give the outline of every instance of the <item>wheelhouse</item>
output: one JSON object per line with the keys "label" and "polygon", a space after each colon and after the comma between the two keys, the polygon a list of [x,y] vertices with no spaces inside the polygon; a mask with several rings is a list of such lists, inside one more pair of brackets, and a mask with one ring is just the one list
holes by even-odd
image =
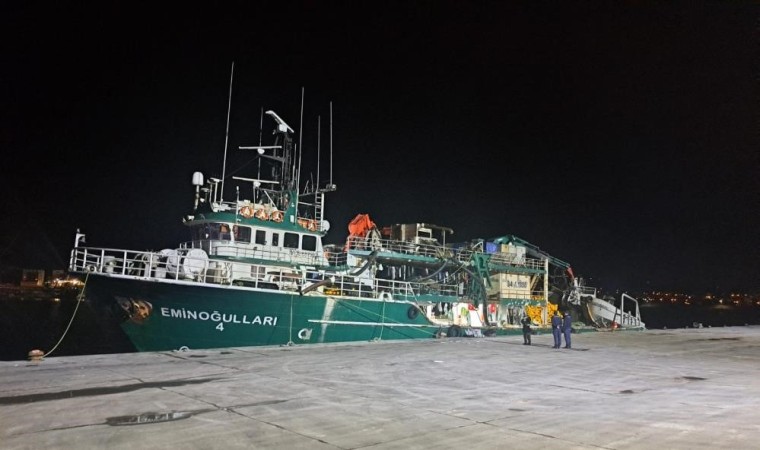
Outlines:
{"label": "wheelhouse", "polygon": [[269,227],[218,221],[201,221],[190,224],[191,241],[187,243],[186,248],[198,248],[204,250],[209,256],[220,257],[227,257],[235,259],[251,259],[259,261],[275,261],[283,263],[320,267],[327,266],[327,262],[319,235],[314,232],[284,229]]}

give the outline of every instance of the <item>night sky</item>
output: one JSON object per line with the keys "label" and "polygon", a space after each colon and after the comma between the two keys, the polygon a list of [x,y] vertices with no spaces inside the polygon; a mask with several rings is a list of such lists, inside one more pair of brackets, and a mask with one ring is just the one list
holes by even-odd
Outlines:
{"label": "night sky", "polygon": [[221,2],[164,4],[131,2],[6,2],[0,9],[2,61],[0,78],[3,209],[6,215],[0,238],[0,263],[5,267],[65,268],[76,229],[81,228],[91,246],[158,250],[188,239],[180,218],[192,210],[191,174],[198,169],[208,176],[221,176],[231,64],[235,63],[230,123],[228,176],[247,158],[236,147],[258,143],[261,108],[272,109],[298,131],[302,87],[306,90],[303,128],[304,172],[316,172],[317,116],[322,119],[322,180],[327,180],[329,102],[333,102],[334,195],[328,196],[326,214],[333,227],[325,242],[344,242],[348,223],[357,213],[368,213],[378,225],[426,222],[453,228],[455,242],[513,234],[572,264],[576,273],[611,291],[676,290],[691,292],[760,292],[760,174],[757,7],[741,2],[687,2],[674,6],[644,2],[290,2]]}

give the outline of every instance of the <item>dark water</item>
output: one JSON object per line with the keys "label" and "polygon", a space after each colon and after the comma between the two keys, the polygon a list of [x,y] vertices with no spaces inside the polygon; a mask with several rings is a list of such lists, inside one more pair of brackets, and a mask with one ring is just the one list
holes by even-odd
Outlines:
{"label": "dark water", "polygon": [[[50,356],[65,356],[89,354],[122,353],[133,351],[133,347],[118,331],[101,326],[87,303],[76,301],[76,292],[47,292],[35,295],[8,295],[8,292],[0,292],[0,354],[0,360],[26,360],[30,350],[39,349],[46,353],[51,350],[62,337],[70,321],[71,325],[60,344]],[[76,304],[80,305],[72,322]]]}
{"label": "dark water", "polygon": [[[133,347],[118,330],[97,321],[95,315],[86,302],[76,302],[76,292],[62,292],[40,291],[33,294],[4,291],[0,293],[0,305],[2,309],[0,316],[0,360],[26,360],[29,350],[38,349],[48,353],[63,335],[78,303],[79,305],[70,328],[58,347],[50,356],[65,356],[91,354],[124,353],[133,351]],[[760,323],[760,307],[680,305],[658,303],[641,305],[641,317],[649,329],[692,327],[696,321],[706,327],[755,325]]]}
{"label": "dark water", "polygon": [[705,327],[733,326],[756,325],[760,324],[760,306],[709,305],[655,304],[643,304],[640,309],[642,318],[648,329],[675,328],[693,327],[695,322]]}

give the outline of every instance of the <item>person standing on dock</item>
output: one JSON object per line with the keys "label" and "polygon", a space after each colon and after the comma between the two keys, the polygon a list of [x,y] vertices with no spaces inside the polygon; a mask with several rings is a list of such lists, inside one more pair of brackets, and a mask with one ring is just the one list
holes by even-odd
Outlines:
{"label": "person standing on dock", "polygon": [[551,320],[552,332],[554,340],[554,348],[556,349],[560,348],[561,344],[561,334],[562,320],[558,309],[554,314]]}
{"label": "person standing on dock", "polygon": [[531,332],[532,334],[531,325],[531,320],[529,316],[525,315],[521,321],[524,341],[524,345],[531,345]]}
{"label": "person standing on dock", "polygon": [[563,318],[562,323],[562,329],[564,334],[565,346],[564,348],[570,349],[571,347],[572,318],[569,311],[566,311]]}

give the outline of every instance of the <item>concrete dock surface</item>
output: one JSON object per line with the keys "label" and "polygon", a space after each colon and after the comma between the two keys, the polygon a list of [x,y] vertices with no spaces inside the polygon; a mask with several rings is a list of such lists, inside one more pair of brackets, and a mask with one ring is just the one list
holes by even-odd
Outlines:
{"label": "concrete dock surface", "polygon": [[531,346],[522,345],[522,336],[391,341],[285,347],[261,347],[48,358],[41,362],[13,361],[0,363],[0,449],[74,448],[143,449],[277,448],[282,449],[670,449],[760,448],[760,327],[742,327],[583,333],[574,336],[573,349],[552,349],[552,335],[535,335]]}

